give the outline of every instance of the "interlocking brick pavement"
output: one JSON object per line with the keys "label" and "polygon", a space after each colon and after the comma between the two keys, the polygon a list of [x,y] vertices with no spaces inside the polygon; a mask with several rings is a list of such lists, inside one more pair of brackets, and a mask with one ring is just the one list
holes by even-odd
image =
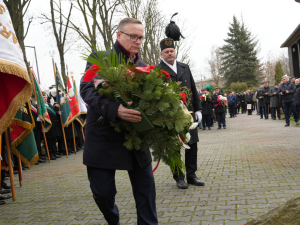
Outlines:
{"label": "interlocking brick pavement", "polygon": [[[294,125],[285,129],[283,121],[261,120],[255,115],[250,116],[238,114],[238,117],[231,119],[227,118],[227,129],[217,130],[216,124],[211,130],[199,130],[198,177],[206,183],[205,187],[190,186],[185,190],[180,190],[176,186],[169,169],[166,165],[161,164],[155,174],[157,197],[157,212],[159,219],[159,224],[194,225],[240,225],[269,211],[295,196],[300,194],[300,158],[299,139],[300,129]],[[82,163],[82,150],[75,155],[59,159],[50,163],[41,164],[23,172],[23,188],[18,187],[18,178],[15,178],[17,201],[8,200],[5,205],[0,206],[0,224],[33,224],[37,225],[52,224],[107,224],[94,202],[89,186],[85,167]],[[116,176],[117,193],[116,202],[120,210],[121,224],[136,224],[136,212],[130,182],[126,171],[117,171]]]}

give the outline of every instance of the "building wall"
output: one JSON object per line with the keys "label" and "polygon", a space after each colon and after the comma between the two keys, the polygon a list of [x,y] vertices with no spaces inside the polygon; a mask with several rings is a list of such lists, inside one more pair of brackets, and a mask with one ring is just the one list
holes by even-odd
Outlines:
{"label": "building wall", "polygon": [[[204,80],[199,80],[195,82],[197,90],[200,91],[203,87],[204,89],[207,84],[215,84],[213,80],[214,79],[202,79]],[[224,86],[225,82],[225,80],[224,79],[220,79],[219,84],[220,88]]]}

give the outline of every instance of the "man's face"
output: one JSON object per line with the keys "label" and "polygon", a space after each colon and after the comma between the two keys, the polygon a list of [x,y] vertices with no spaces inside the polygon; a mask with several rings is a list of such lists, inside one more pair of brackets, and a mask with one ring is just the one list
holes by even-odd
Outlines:
{"label": "man's face", "polygon": [[264,87],[267,88],[268,87],[268,83],[265,83]]}
{"label": "man's face", "polygon": [[205,90],[201,90],[202,95],[203,94],[206,94],[206,91]]}
{"label": "man's face", "polygon": [[47,103],[47,96],[44,95],[43,98],[45,103]]}
{"label": "man's face", "polygon": [[295,84],[298,85],[299,83],[299,79],[295,79]]}
{"label": "man's face", "polygon": [[285,83],[289,80],[285,77],[283,77],[282,80],[283,83]]}
{"label": "man's face", "polygon": [[294,81],[297,79],[293,78],[291,80],[292,82],[296,82]]}
{"label": "man's face", "polygon": [[230,93],[230,97],[231,96],[234,94]]}
{"label": "man's face", "polygon": [[[143,37],[144,33],[143,27],[141,24],[129,23],[123,28],[123,30],[117,32],[117,38],[120,43],[130,54],[132,56],[137,53],[138,53],[141,47],[142,43],[139,39],[136,41],[132,41],[130,36],[128,35],[133,35],[137,37]],[[126,33],[128,34],[121,33],[121,31]]]}
{"label": "man's face", "polygon": [[215,89],[215,93],[218,94],[219,93],[219,89]]}
{"label": "man's face", "polygon": [[174,48],[168,48],[164,49],[161,53],[161,56],[164,60],[165,61],[171,65],[173,65],[176,58],[176,52]]}
{"label": "man's face", "polygon": [[275,88],[279,88],[279,85],[275,85]]}

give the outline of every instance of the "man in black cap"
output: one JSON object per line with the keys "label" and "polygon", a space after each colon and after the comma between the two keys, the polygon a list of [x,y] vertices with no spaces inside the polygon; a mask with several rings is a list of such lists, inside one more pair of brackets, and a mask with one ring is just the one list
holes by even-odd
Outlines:
{"label": "man in black cap", "polygon": [[296,80],[295,76],[292,76],[290,79],[291,82],[295,84],[295,80]]}
{"label": "man in black cap", "polygon": [[279,98],[278,94],[279,88],[278,82],[277,84],[276,82],[274,88],[272,88],[270,94],[269,93],[270,98],[270,102],[271,116],[273,120],[276,120],[276,113],[277,111],[277,115],[278,119],[280,119],[280,115],[279,102]]}
{"label": "man in black cap", "polygon": [[218,97],[220,95],[222,96],[218,87],[215,87],[214,89],[215,93],[212,97],[212,102],[214,106],[216,116],[218,123],[218,128],[216,129],[221,129],[221,128],[223,124],[223,129],[226,129],[225,113],[225,109],[221,101]]}
{"label": "man in black cap", "polygon": [[[172,81],[177,82],[177,81],[181,82],[180,86],[188,88],[192,93],[189,106],[187,105],[188,110],[190,111],[195,121],[200,122],[202,118],[202,114],[201,112],[202,108],[194,80],[192,74],[188,65],[180,62],[176,61],[176,53],[174,44],[174,40],[170,38],[166,38],[160,42],[162,62],[156,66],[167,71],[171,76]],[[197,142],[199,141],[198,136],[198,131],[199,130],[195,129],[190,132],[191,136],[190,142],[188,144],[190,148],[189,150],[185,151],[185,160],[187,183],[192,184],[198,186],[204,186],[204,182],[200,181],[197,177],[195,172],[197,171]],[[176,181],[177,185],[180,189],[185,189],[189,187],[184,180],[184,175],[180,170],[180,173],[174,172],[173,177]]]}

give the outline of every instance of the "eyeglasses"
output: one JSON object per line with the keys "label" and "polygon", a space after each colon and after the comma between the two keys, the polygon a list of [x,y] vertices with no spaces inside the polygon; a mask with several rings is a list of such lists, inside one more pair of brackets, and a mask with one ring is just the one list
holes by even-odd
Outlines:
{"label": "eyeglasses", "polygon": [[120,31],[120,32],[129,36],[130,36],[130,40],[134,42],[138,41],[139,39],[141,43],[142,42],[144,41],[144,37],[140,36],[140,37],[136,35],[131,35],[126,33],[122,31]]}

